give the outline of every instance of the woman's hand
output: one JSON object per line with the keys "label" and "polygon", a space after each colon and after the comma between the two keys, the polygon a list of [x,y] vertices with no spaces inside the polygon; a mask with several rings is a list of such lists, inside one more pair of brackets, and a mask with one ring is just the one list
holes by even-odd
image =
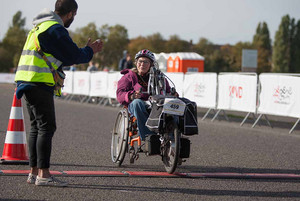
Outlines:
{"label": "woman's hand", "polygon": [[131,96],[131,100],[137,99],[141,98],[141,94],[142,96],[141,91],[135,91]]}

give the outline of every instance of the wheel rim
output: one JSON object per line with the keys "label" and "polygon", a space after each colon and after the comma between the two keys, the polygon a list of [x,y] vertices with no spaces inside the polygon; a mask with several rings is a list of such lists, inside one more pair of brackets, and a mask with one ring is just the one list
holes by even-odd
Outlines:
{"label": "wheel rim", "polygon": [[119,163],[123,161],[123,159],[125,152],[125,145],[124,141],[127,139],[125,134],[127,130],[127,122],[128,124],[126,113],[120,111],[117,117],[114,128],[112,134],[111,153],[111,157],[113,162],[115,163]]}

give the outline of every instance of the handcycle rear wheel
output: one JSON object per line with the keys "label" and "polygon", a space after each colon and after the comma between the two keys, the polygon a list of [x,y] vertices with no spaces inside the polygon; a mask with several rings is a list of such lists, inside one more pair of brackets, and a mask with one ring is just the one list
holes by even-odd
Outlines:
{"label": "handcycle rear wheel", "polygon": [[163,147],[162,158],[164,165],[166,171],[170,174],[172,174],[175,170],[177,167],[178,162],[180,153],[180,132],[176,123],[174,122],[170,122],[172,127],[173,127],[173,132],[172,132],[165,134],[164,139],[164,143]]}
{"label": "handcycle rear wheel", "polygon": [[115,123],[112,133],[111,150],[111,157],[113,162],[117,164],[117,166],[121,166],[122,163],[125,157],[127,147],[128,143],[128,134],[129,136],[128,129],[128,114],[127,110],[123,109],[118,114]]}

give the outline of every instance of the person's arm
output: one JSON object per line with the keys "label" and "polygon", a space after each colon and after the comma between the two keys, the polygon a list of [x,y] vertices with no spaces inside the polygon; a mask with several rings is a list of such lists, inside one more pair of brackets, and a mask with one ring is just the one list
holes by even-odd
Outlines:
{"label": "person's arm", "polygon": [[117,93],[117,99],[120,104],[125,105],[129,105],[132,100],[132,98],[131,97],[135,90],[134,89],[132,85],[132,82],[126,77],[128,76],[123,76],[118,82],[117,90],[116,95]]}
{"label": "person's arm", "polygon": [[48,30],[43,33],[42,32],[39,36],[39,40],[41,47],[44,52],[52,54],[55,58],[63,62],[63,66],[69,66],[75,64],[86,63],[90,61],[92,59],[94,52],[93,48],[91,47],[91,43],[87,46],[83,48],[79,48],[73,41],[69,35],[68,31],[62,26],[60,25],[52,25]]}

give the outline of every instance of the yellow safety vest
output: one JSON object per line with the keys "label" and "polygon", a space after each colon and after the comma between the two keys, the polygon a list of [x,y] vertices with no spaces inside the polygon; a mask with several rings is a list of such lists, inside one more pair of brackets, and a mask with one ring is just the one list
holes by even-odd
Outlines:
{"label": "yellow safety vest", "polygon": [[[42,33],[52,26],[59,23],[55,21],[45,21],[35,27],[30,31],[23,49],[19,62],[15,78],[15,81],[37,82],[41,82],[46,84],[50,86],[54,86],[54,82],[53,75],[49,67],[46,62],[38,52],[35,44],[35,40],[40,49],[40,45],[38,39],[38,35]],[[62,62],[58,60],[52,55],[44,52],[44,53],[47,58],[51,63],[52,67],[56,70],[62,63]]]}

